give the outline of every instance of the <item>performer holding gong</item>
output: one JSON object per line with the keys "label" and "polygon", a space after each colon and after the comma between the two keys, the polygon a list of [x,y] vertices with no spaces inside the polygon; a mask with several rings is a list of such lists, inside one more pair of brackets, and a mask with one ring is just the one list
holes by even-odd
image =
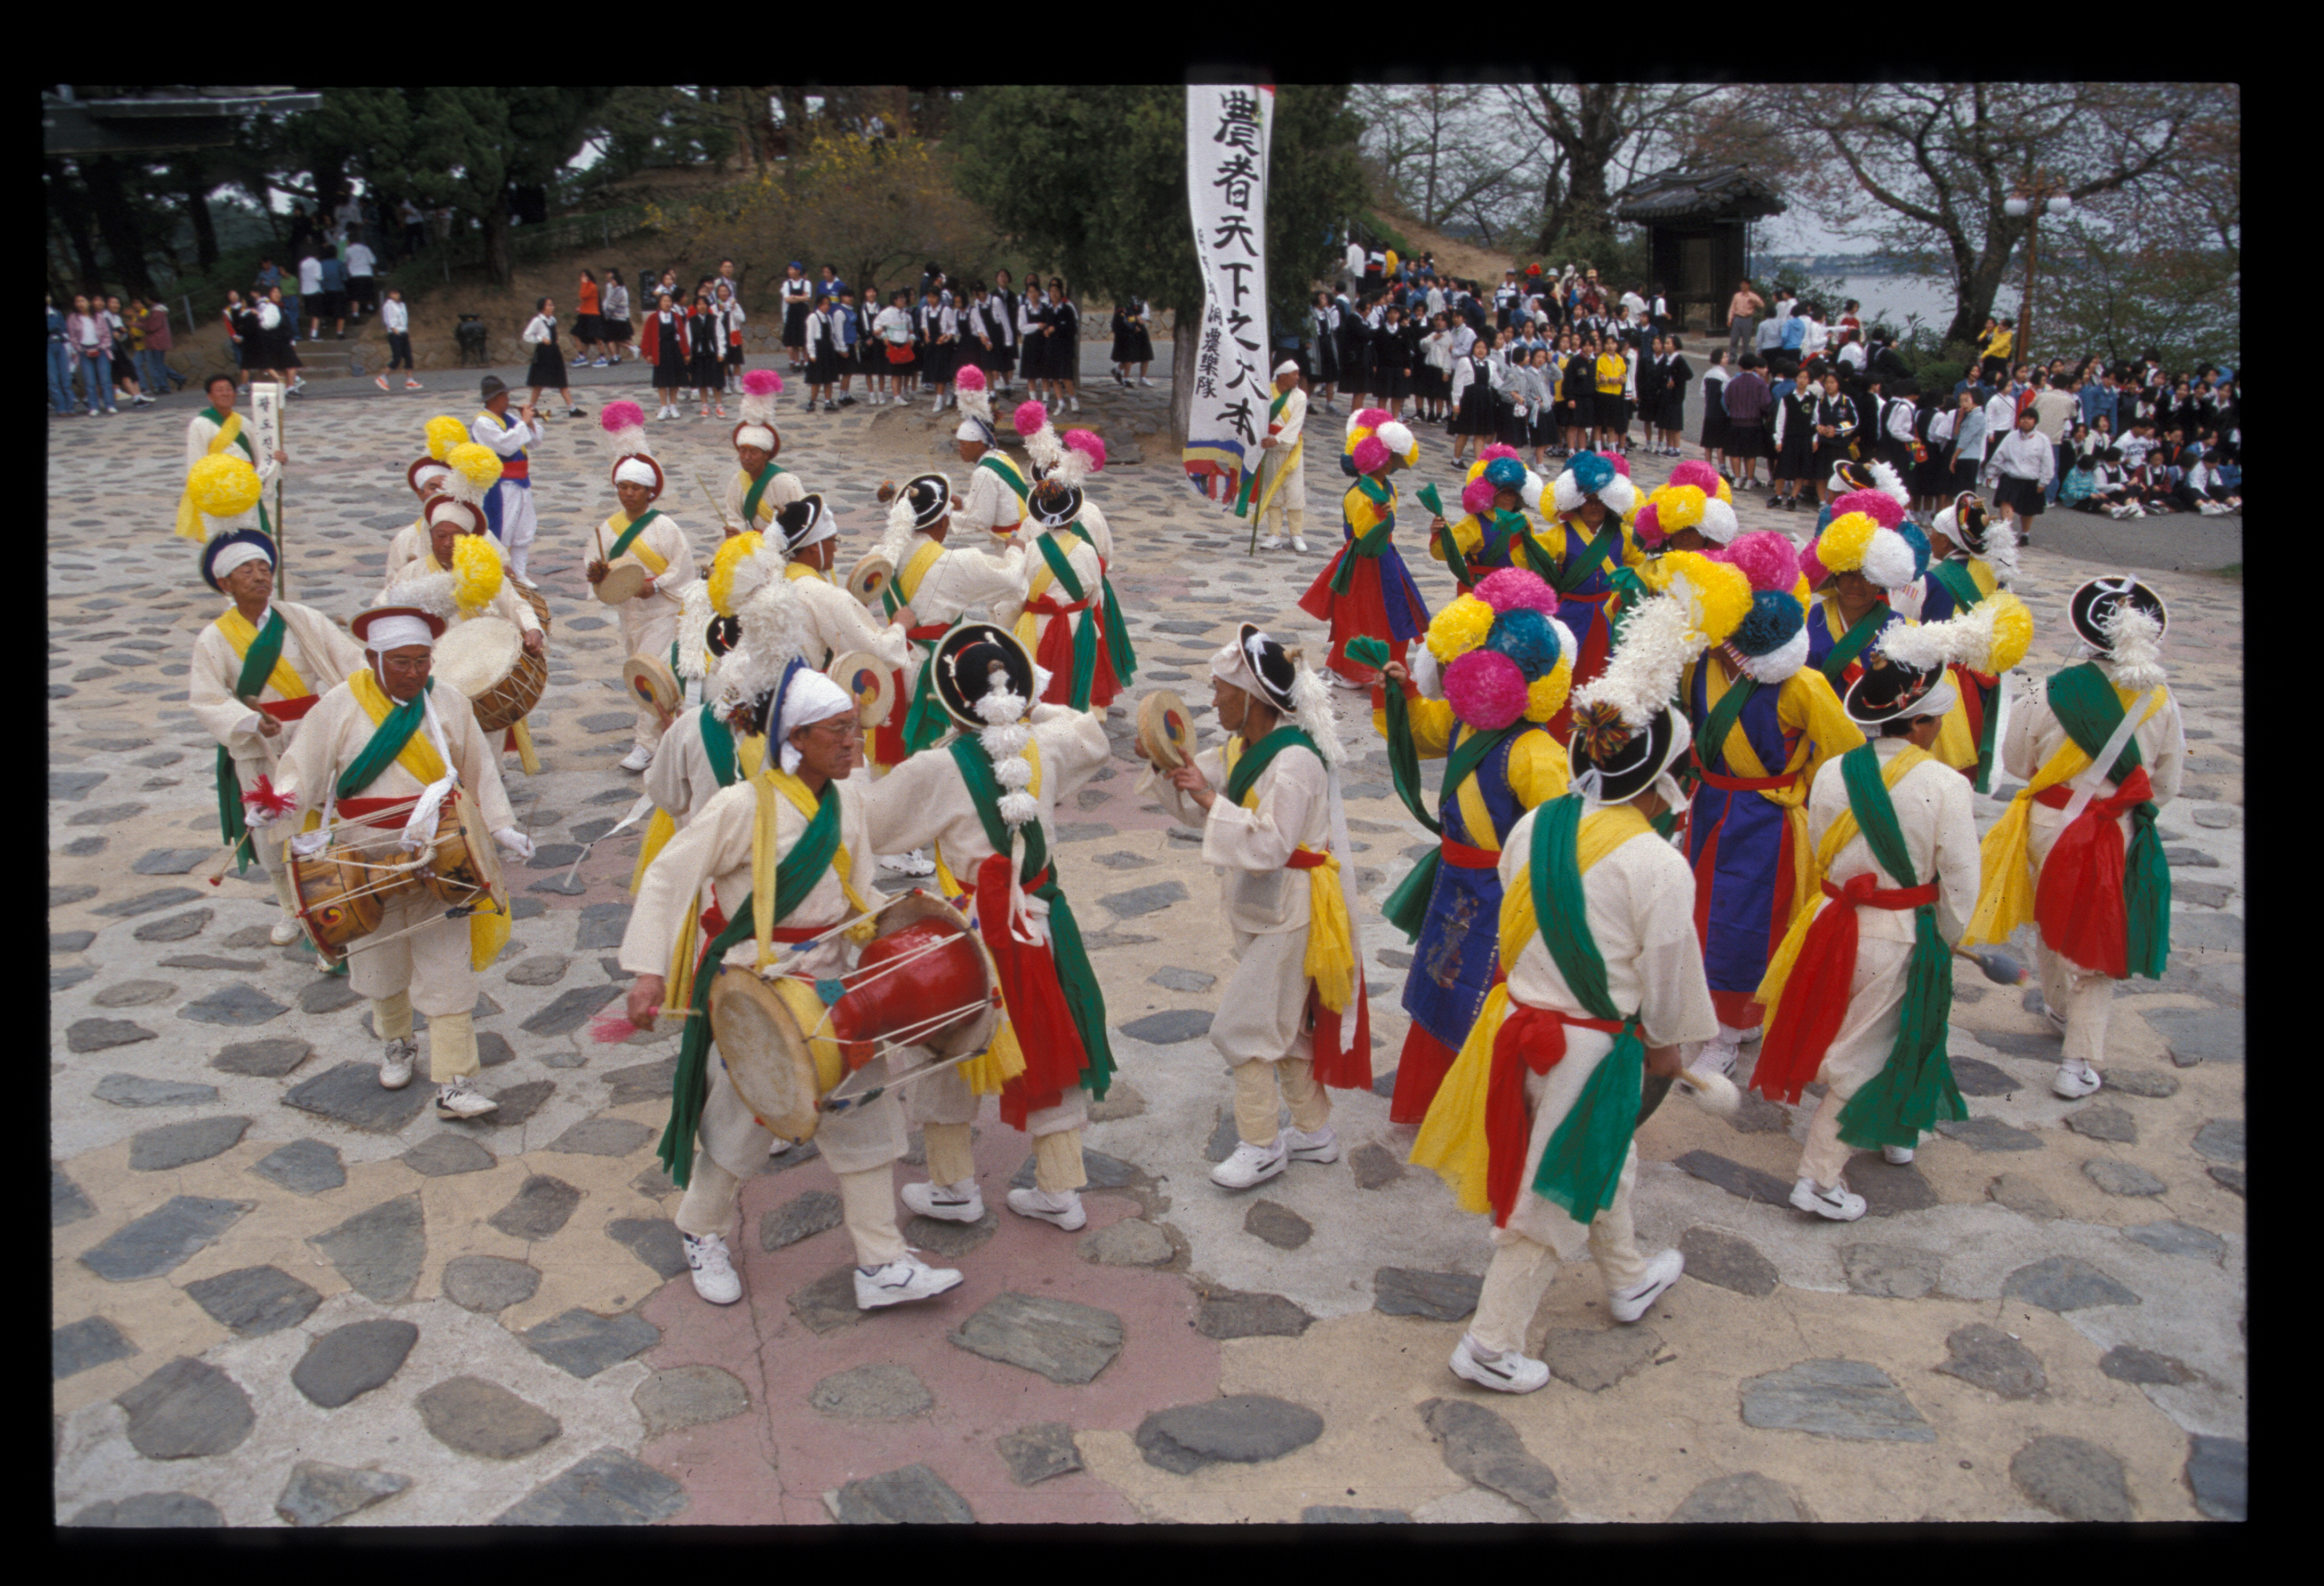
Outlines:
{"label": "performer holding gong", "polygon": [[[625,646],[632,656],[662,655],[677,636],[684,587],[695,577],[694,555],[682,530],[654,505],[665,485],[664,473],[645,445],[642,411],[634,401],[610,402],[600,420],[616,454],[611,475],[622,509],[594,530],[586,575],[602,600],[617,605]],[[650,763],[663,726],[659,715],[649,705],[638,712],[632,750],[620,763],[624,770],[641,771]]]}

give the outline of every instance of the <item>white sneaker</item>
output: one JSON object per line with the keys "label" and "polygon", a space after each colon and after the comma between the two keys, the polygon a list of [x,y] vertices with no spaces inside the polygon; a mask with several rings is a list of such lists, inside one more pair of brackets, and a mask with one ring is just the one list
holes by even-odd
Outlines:
{"label": "white sneaker", "polygon": [[1295,1129],[1285,1130],[1281,1141],[1291,1160],[1320,1164],[1334,1163],[1341,1155],[1340,1146],[1333,1130],[1328,1124],[1317,1131],[1309,1134]]}
{"label": "white sneaker", "polygon": [[717,1235],[697,1237],[681,1232],[684,1249],[696,1293],[708,1303],[723,1305],[737,1303],[743,1293],[741,1278],[733,1268],[730,1253],[723,1238]]}
{"label": "white sneaker", "polygon": [[1264,1147],[1240,1141],[1232,1154],[1212,1169],[1211,1181],[1222,1187],[1238,1190],[1248,1189],[1285,1171],[1289,1160],[1284,1139],[1279,1136],[1275,1143]]}
{"label": "white sneaker", "polygon": [[982,1219],[985,1210],[978,1185],[973,1178],[952,1185],[937,1185],[931,1183],[908,1184],[900,1189],[899,1199],[910,1213],[941,1221],[973,1223]]}
{"label": "white sneaker", "polygon": [[1914,1148],[1888,1145],[1882,1148],[1882,1153],[1885,1160],[1891,1165],[1897,1166],[1909,1165],[1914,1161],[1916,1151]]}
{"label": "white sneaker", "polygon": [[275,922],[270,931],[269,940],[275,946],[287,946],[300,940],[303,934],[303,927],[295,917],[285,915]]}
{"label": "white sneaker", "polygon": [[853,1274],[857,1308],[866,1310],[930,1298],[960,1286],[964,1277],[958,1270],[930,1268],[908,1251],[904,1256],[876,1269],[857,1268]]}
{"label": "white sneaker", "polygon": [[935,870],[934,862],[927,857],[924,851],[917,849],[904,854],[882,857],[879,862],[881,867],[900,874],[910,876],[925,876],[933,874]]}
{"label": "white sneaker", "polygon": [[1047,1192],[1037,1189],[1010,1189],[1005,1201],[1011,1211],[1027,1217],[1046,1222],[1068,1231],[1079,1230],[1086,1224],[1086,1215],[1077,1191]]}
{"label": "white sneaker", "polygon": [[931,404],[931,414],[941,412],[944,403],[940,398]]}
{"label": "white sneaker", "polygon": [[1081,411],[1081,405],[1077,396],[1069,399],[1071,410],[1076,414]]}
{"label": "white sneaker", "polygon": [[1449,1366],[1457,1377],[1497,1391],[1514,1394],[1530,1393],[1545,1387],[1550,1376],[1546,1364],[1513,1351],[1499,1352],[1487,1351],[1466,1332],[1450,1358]]}
{"label": "white sneaker", "polygon": [[1151,388],[1154,383],[1150,378],[1141,376],[1139,383],[1141,387]]}
{"label": "white sneaker", "polygon": [[436,1104],[438,1116],[454,1119],[471,1119],[496,1111],[499,1103],[475,1089],[470,1076],[463,1075],[448,1083],[439,1084]]}
{"label": "white sneaker", "polygon": [[2061,1065],[2053,1080],[2053,1093],[2065,1099],[2079,1100],[2095,1093],[2102,1087],[2102,1077],[2084,1062],[2078,1060]]}
{"label": "white sneaker", "polygon": [[1852,1222],[1861,1218],[1868,1209],[1868,1203],[1860,1196],[1848,1191],[1843,1182],[1829,1191],[1821,1188],[1810,1178],[1802,1177],[1796,1183],[1790,1197],[1791,1204],[1800,1210],[1812,1212],[1832,1221]]}
{"label": "white sneaker", "polygon": [[1303,538],[1294,535],[1291,540],[1291,546],[1295,552],[1304,553],[1308,550],[1308,546]]}
{"label": "white sneaker", "polygon": [[1726,1077],[1731,1077],[1739,1059],[1739,1046],[1715,1038],[1706,1044],[1687,1066],[1692,1071],[1708,1074],[1714,1073]]}
{"label": "white sneaker", "polygon": [[1275,550],[1283,549],[1287,542],[1282,536],[1271,536],[1259,542],[1259,549],[1264,550]]}
{"label": "white sneaker", "polygon": [[1649,1260],[1645,1277],[1634,1286],[1615,1291],[1609,1296],[1610,1314],[1617,1323],[1634,1323],[1641,1319],[1655,1301],[1674,1285],[1683,1270],[1683,1258],[1677,1249],[1666,1249]]}
{"label": "white sneaker", "polygon": [[400,1090],[408,1086],[413,1076],[417,1048],[413,1040],[408,1037],[385,1041],[380,1074],[381,1087],[391,1090]]}
{"label": "white sneaker", "polygon": [[620,763],[620,769],[629,771],[641,772],[649,766],[655,752],[650,746],[636,745]]}

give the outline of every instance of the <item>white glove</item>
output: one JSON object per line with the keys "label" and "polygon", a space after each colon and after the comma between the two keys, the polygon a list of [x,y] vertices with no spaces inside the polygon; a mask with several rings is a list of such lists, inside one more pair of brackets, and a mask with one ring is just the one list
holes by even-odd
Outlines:
{"label": "white glove", "polygon": [[493,834],[495,839],[504,850],[519,858],[530,859],[535,854],[535,845],[528,836],[512,827],[497,830]]}
{"label": "white glove", "polygon": [[[301,858],[311,858],[320,853],[328,846],[329,835],[327,829],[319,828],[314,831],[299,834],[290,839],[290,850]],[[250,824],[256,825],[263,824],[254,816]],[[265,820],[270,823],[273,817],[268,816]]]}

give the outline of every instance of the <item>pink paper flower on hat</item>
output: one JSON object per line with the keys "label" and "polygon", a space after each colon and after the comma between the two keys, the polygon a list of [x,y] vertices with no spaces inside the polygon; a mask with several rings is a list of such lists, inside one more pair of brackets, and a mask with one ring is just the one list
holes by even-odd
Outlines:
{"label": "pink paper flower on hat", "polygon": [[974,392],[987,390],[987,382],[982,368],[971,363],[954,372],[954,381],[956,390]]}
{"label": "pink paper flower on hat", "polygon": [[1516,448],[1501,443],[1493,443],[1485,447],[1479,454],[1480,461],[1488,464],[1499,457],[1508,457],[1522,462],[1521,455]]}
{"label": "pink paper flower on hat", "polygon": [[1626,478],[1630,476],[1630,470],[1627,456],[1618,452],[1606,454],[1615,471]]}
{"label": "pink paper flower on hat", "polygon": [[1692,484],[1702,490],[1707,497],[1718,495],[1720,481],[1717,470],[1702,459],[1689,459],[1674,466],[1668,483],[1673,485]]}
{"label": "pink paper flower on hat", "polygon": [[1353,465],[1360,475],[1370,475],[1386,466],[1392,457],[1386,444],[1375,435],[1369,435],[1356,444],[1352,453]]}
{"label": "pink paper flower on hat", "polygon": [[1554,590],[1535,572],[1511,567],[1490,573],[1476,586],[1475,595],[1499,613],[1522,609],[1536,611],[1546,617],[1555,617],[1560,605]]}
{"label": "pink paper flower on hat", "polygon": [[1462,491],[1461,504],[1470,513],[1482,517],[1492,511],[1497,493],[1488,481],[1480,477],[1469,481]]}
{"label": "pink paper flower on hat", "polygon": [[1649,549],[1657,548],[1667,537],[1661,525],[1657,503],[1650,499],[1638,512],[1633,521],[1633,529],[1641,545]]}
{"label": "pink paper flower on hat", "polygon": [[1894,530],[1905,515],[1905,508],[1884,491],[1867,489],[1845,493],[1832,503],[1833,520],[1852,512],[1862,512],[1873,518],[1883,528]]}
{"label": "pink paper flower on hat", "polygon": [[1068,448],[1079,451],[1088,459],[1088,472],[1094,473],[1103,469],[1106,460],[1106,447],[1102,437],[1093,431],[1076,429],[1065,433],[1064,443]]}
{"label": "pink paper flower on hat", "polygon": [[745,393],[756,396],[779,395],[784,383],[779,373],[770,369],[758,369],[747,372],[743,376],[742,384]]}
{"label": "pink paper flower on hat", "polygon": [[1048,415],[1045,406],[1039,401],[1028,401],[1019,405],[1014,413],[1013,421],[1018,433],[1023,437],[1029,437],[1047,426],[1048,422]]}
{"label": "pink paper flower on hat", "polygon": [[1389,422],[1392,417],[1387,410],[1377,408],[1369,408],[1358,411],[1354,416],[1354,428],[1377,429],[1380,425]]}
{"label": "pink paper flower on hat", "polygon": [[1511,724],[1524,714],[1527,702],[1527,683],[1523,672],[1512,659],[1496,650],[1479,649],[1459,656],[1443,670],[1444,696],[1460,720],[1483,731],[1495,731]]}
{"label": "pink paper flower on hat", "polygon": [[1770,530],[1740,534],[1731,545],[1711,553],[1714,558],[1728,561],[1744,573],[1755,591],[1790,592],[1799,575],[1800,556],[1784,535]]}
{"label": "pink paper flower on hat", "polygon": [[633,401],[621,400],[607,404],[601,413],[601,426],[609,436],[623,429],[642,428],[644,419],[641,406]]}
{"label": "pink paper flower on hat", "polygon": [[1820,590],[1830,574],[1818,555],[1821,541],[1821,537],[1812,540],[1799,555],[1800,570],[1811,590]]}

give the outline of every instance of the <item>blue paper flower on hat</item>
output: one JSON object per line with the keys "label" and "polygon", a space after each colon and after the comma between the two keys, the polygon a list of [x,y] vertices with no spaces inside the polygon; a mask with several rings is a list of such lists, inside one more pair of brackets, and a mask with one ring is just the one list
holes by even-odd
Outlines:
{"label": "blue paper flower on hat", "polygon": [[1615,470],[1610,461],[1596,452],[1584,452],[1573,459],[1568,466],[1585,494],[1595,494],[1603,490],[1614,477]]}
{"label": "blue paper flower on hat", "polygon": [[1482,648],[1501,653],[1514,662],[1530,683],[1554,670],[1562,653],[1556,632],[1550,620],[1536,610],[1519,608],[1498,613]]}
{"label": "blue paper flower on hat", "polygon": [[1784,591],[1758,591],[1753,595],[1751,609],[1728,641],[1743,654],[1756,657],[1768,655],[1786,645],[1803,628],[1804,620],[1802,606],[1792,593]]}
{"label": "blue paper flower on hat", "polygon": [[1907,517],[1898,523],[1895,531],[1905,539],[1912,548],[1914,558],[1914,576],[1919,577],[1926,575],[1932,558],[1932,544],[1924,529]]}
{"label": "blue paper flower on hat", "polygon": [[1487,467],[1482,477],[1498,491],[1515,490],[1522,486],[1526,472],[1523,464],[1516,458],[1497,457]]}

